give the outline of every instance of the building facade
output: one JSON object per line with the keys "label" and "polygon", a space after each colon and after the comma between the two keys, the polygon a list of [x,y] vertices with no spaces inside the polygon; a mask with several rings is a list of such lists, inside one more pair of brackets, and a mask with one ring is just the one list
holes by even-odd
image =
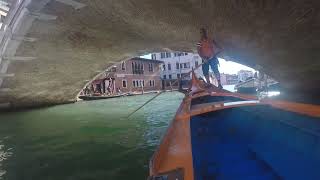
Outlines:
{"label": "building facade", "polygon": [[240,70],[237,75],[238,75],[238,81],[242,81],[242,82],[247,80],[247,79],[251,77],[251,79],[254,75],[255,74],[251,71],[247,70]]}
{"label": "building facade", "polygon": [[[162,63],[161,68],[160,76],[162,80],[162,89],[175,89],[179,88],[180,85],[184,87],[184,88],[187,87],[191,78],[191,73],[188,73],[193,69],[195,69],[196,76],[199,78],[203,78],[202,68],[197,66],[201,65],[202,61],[201,57],[197,54],[190,53],[184,52],[162,52],[158,53],[152,53],[150,57],[154,60],[159,60],[163,61],[163,65]],[[196,69],[194,68],[199,67]]]}
{"label": "building facade", "polygon": [[[183,79],[189,80],[191,79],[191,75],[185,75],[189,72],[194,68],[201,64],[203,62],[198,54],[189,53],[185,52],[161,52],[159,53],[155,53],[151,54],[151,58],[154,60],[159,60],[163,61],[162,67],[160,75],[162,80],[170,80],[174,79],[175,80],[179,78],[183,77]],[[201,67],[200,67],[195,70],[197,77],[202,77],[202,71]]]}
{"label": "building facade", "polygon": [[238,77],[238,75],[234,74],[227,74],[221,73],[221,84],[224,85],[234,85],[238,83],[239,82]]}
{"label": "building facade", "polygon": [[160,66],[162,63],[162,61],[147,59],[136,57],[129,60],[121,62],[113,66],[107,70],[102,74],[90,83],[85,89],[89,89],[91,94],[102,95],[110,95],[122,93],[137,92],[156,91],[161,90],[162,85],[160,77]]}

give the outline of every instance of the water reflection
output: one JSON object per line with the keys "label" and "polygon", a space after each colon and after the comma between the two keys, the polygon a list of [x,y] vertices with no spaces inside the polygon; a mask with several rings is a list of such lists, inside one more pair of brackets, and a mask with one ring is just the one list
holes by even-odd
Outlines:
{"label": "water reflection", "polygon": [[[183,94],[178,93],[174,93],[177,94],[174,96],[160,95],[160,97],[149,104],[147,109],[145,109],[145,119],[146,119],[144,127],[147,128],[142,132],[144,132],[143,136],[145,140],[144,145],[147,146],[152,147],[156,147],[159,143],[161,139],[161,137],[165,132],[169,123],[170,123],[176,111],[182,100],[183,96]],[[160,104],[165,104],[165,107],[164,107]]]}
{"label": "water reflection", "polygon": [[[2,140],[0,140],[0,179],[3,179],[3,177],[6,173],[6,171],[3,166],[3,162],[9,158],[12,154],[11,150],[13,149],[11,148],[6,148],[4,144],[4,141]],[[4,138],[7,139],[7,137]]]}

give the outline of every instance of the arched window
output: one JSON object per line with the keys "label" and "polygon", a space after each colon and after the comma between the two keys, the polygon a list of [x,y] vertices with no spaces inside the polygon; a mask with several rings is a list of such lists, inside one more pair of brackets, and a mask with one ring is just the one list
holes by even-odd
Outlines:
{"label": "arched window", "polygon": [[137,74],[137,71],[138,67],[136,62],[134,62],[134,73],[132,74]]}
{"label": "arched window", "polygon": [[149,72],[153,72],[153,64],[151,63],[149,63]]}
{"label": "arched window", "polygon": [[134,75],[134,62],[132,62],[132,72]]}
{"label": "arched window", "polygon": [[126,70],[125,63],[125,62],[124,60],[121,64],[121,68],[122,70]]}
{"label": "arched window", "polygon": [[165,52],[161,52],[160,55],[161,59],[166,58],[166,53]]}
{"label": "arched window", "polygon": [[127,81],[126,80],[122,80],[122,86],[123,88],[127,88]]}

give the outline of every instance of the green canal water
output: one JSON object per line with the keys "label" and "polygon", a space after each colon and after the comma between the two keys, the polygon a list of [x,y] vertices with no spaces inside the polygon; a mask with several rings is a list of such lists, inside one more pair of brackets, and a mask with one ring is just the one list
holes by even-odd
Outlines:
{"label": "green canal water", "polygon": [[169,123],[172,119],[184,95],[177,92],[170,92],[162,94],[135,114],[130,118],[125,118],[129,113],[155,95],[154,94],[130,97],[124,97],[112,99],[78,103],[34,110],[24,112],[4,113],[0,113],[0,179],[7,180],[129,180],[142,180],[147,178],[148,174],[148,163],[150,158],[157,146]]}

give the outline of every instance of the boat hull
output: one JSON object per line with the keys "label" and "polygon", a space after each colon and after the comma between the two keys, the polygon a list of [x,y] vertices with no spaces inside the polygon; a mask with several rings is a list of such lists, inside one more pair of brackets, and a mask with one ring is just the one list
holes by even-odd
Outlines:
{"label": "boat hull", "polygon": [[320,107],[318,106],[279,101],[267,100],[258,101],[255,97],[231,93],[201,93],[184,99],[175,117],[161,143],[150,162],[150,180],[170,175],[174,178],[177,172],[184,174],[179,180],[232,179],[320,179],[320,132]]}
{"label": "boat hull", "polygon": [[107,99],[119,97],[126,96],[124,95],[115,95],[113,96],[79,96],[80,99],[87,101],[96,100]]}

